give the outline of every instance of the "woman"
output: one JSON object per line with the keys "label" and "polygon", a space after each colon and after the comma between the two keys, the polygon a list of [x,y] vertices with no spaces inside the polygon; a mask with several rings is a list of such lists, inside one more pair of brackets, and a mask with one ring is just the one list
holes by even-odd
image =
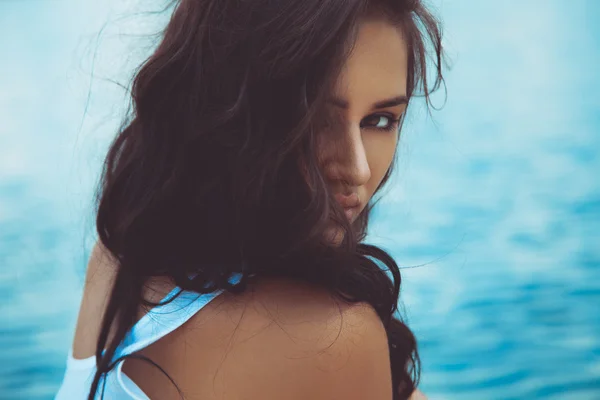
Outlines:
{"label": "woman", "polygon": [[94,398],[119,399],[405,399],[416,395],[419,367],[415,337],[396,315],[400,281],[399,267],[384,250],[363,243],[374,196],[389,178],[406,108],[419,89],[429,99],[425,62],[427,41],[432,42],[436,89],[441,82],[441,38],[437,22],[418,0],[179,0],[158,48],[135,75],[132,91],[134,110],[108,151],[98,198],[97,223],[99,242],[92,253],[72,351],[58,399]]}

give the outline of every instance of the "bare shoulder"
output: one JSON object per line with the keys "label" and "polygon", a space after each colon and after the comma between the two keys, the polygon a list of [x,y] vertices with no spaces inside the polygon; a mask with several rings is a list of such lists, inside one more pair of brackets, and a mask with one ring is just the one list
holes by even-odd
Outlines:
{"label": "bare shoulder", "polygon": [[[98,241],[94,246],[89,257],[84,284],[84,288],[77,321],[73,345],[73,356],[78,359],[90,357],[94,355],[103,317],[118,270],[118,264],[110,252]],[[144,294],[147,300],[155,302],[160,300],[171,288],[167,282],[157,282],[150,284]],[[140,308],[140,318],[145,311]],[[111,331],[109,337],[113,336]]]}
{"label": "bare shoulder", "polygon": [[390,399],[392,395],[390,363],[386,332],[378,316],[371,306],[364,304],[347,304],[336,299],[324,290],[310,286],[282,280],[274,280],[261,283],[234,301],[244,309],[239,318],[225,358],[215,379],[227,387],[233,398],[256,399],[322,399],[343,398],[348,400],[357,399]]}
{"label": "bare shoulder", "polygon": [[111,288],[117,271],[117,267],[109,253],[101,244],[97,243],[91,252],[87,267],[84,289],[78,317],[73,346],[73,354],[75,358],[87,358],[94,354],[96,347],[96,340],[98,336],[103,315],[108,301]]}

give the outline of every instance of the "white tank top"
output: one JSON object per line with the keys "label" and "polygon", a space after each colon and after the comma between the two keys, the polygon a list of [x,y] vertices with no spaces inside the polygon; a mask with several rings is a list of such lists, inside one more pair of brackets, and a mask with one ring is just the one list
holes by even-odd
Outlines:
{"label": "white tank top", "polygon": [[[171,300],[180,290],[181,294],[169,303],[152,309],[135,324],[118,347],[111,362],[125,355],[132,354],[146,347],[167,335],[182,325],[212,300],[222,293],[222,290],[200,295],[194,292],[181,291],[177,286],[161,302]],[[54,400],[84,400],[88,397],[92,381],[96,371],[96,363],[95,356],[84,359],[74,359],[70,349],[67,360],[65,373],[62,384]],[[94,399],[117,400],[150,400],[148,396],[130,379],[121,371],[125,360],[121,360],[100,382]],[[237,274],[229,281],[233,284],[238,282],[241,276]],[[104,385],[104,395],[102,395]]]}

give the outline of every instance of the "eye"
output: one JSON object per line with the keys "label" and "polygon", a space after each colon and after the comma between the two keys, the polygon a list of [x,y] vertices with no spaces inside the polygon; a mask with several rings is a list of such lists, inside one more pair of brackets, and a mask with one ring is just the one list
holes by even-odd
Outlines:
{"label": "eye", "polygon": [[393,131],[398,129],[399,118],[395,118],[395,116],[388,114],[375,114],[367,117],[361,121],[361,127],[372,129],[387,131]]}

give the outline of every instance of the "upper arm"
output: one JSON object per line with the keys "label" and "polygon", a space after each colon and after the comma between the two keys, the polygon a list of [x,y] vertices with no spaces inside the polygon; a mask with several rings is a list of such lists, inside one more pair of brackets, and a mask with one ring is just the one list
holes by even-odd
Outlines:
{"label": "upper arm", "polygon": [[332,317],[325,323],[288,324],[281,326],[274,324],[244,344],[245,349],[234,346],[223,373],[229,376],[240,399],[333,399],[356,400],[360,399],[387,400],[392,399],[392,384],[387,336],[380,319],[371,307],[362,303],[336,309],[337,317]]}

